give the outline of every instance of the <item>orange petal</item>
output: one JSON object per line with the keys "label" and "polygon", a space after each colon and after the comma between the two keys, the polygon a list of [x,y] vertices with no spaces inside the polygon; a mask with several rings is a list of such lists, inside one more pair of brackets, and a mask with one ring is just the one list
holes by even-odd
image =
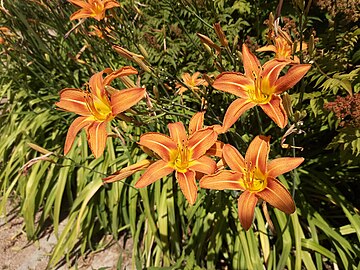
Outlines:
{"label": "orange petal", "polygon": [[284,128],[287,124],[288,123],[288,119],[287,114],[284,108],[281,97],[276,95],[273,95],[269,103],[263,104],[259,104],[259,105],[263,110],[280,128]]}
{"label": "orange petal", "polygon": [[241,181],[243,174],[239,172],[235,171],[224,170],[212,175],[207,175],[203,177],[200,181],[200,187],[203,188],[219,190],[244,190],[246,189],[242,186]]}
{"label": "orange petal", "polygon": [[207,127],[209,128],[202,129],[195,132],[189,137],[188,144],[188,148],[192,151],[192,159],[196,160],[206,153],[207,150],[216,142],[217,138],[217,133],[211,127]]}
{"label": "orange petal", "polygon": [[134,164],[124,168],[105,178],[103,178],[103,181],[106,183],[110,183],[122,180],[132,175],[136,172],[148,168],[151,163],[150,161],[145,159]]}
{"label": "orange petal", "polygon": [[[261,73],[261,75],[263,78],[263,83],[265,80],[271,89],[278,79],[280,73],[285,66],[287,66],[288,62],[280,61],[276,61],[278,60],[274,59],[267,62],[263,65],[263,69]],[[270,94],[272,93],[267,93]]]}
{"label": "orange petal", "polygon": [[203,127],[204,117],[205,111],[201,111],[203,112],[198,112],[195,114],[193,116],[190,121],[189,126],[189,135],[191,135],[196,131],[202,128]]}
{"label": "orange petal", "polygon": [[107,133],[106,128],[107,122],[93,122],[93,124],[91,125],[86,129],[89,145],[92,152],[95,157],[96,158],[100,157],[103,153],[106,145]]}
{"label": "orange petal", "polygon": [[89,4],[85,2],[82,0],[68,0],[68,2],[69,2],[80,7],[84,8],[89,7]]}
{"label": "orange petal", "polygon": [[149,166],[148,168],[140,178],[135,185],[136,188],[142,188],[147,186],[159,179],[169,174],[175,170],[167,165],[169,164],[163,160],[159,160]]}
{"label": "orange petal", "polygon": [[110,85],[111,82],[115,79],[120,77],[127,76],[131,75],[138,74],[138,71],[134,68],[130,66],[126,66],[112,72],[104,78],[104,85]]}
{"label": "orange petal", "polygon": [[273,45],[266,45],[268,46],[264,46],[256,50],[256,52],[263,52],[270,51],[275,52],[277,51],[275,46]]}
{"label": "orange petal", "polygon": [[190,167],[190,169],[197,172],[201,172],[205,174],[212,174],[215,172],[216,166],[216,162],[210,158],[206,156],[202,156],[195,161],[194,162]]}
{"label": "orange petal", "polygon": [[287,189],[283,185],[283,184],[274,178],[272,178],[268,177],[267,182],[268,180],[267,186],[265,189],[260,192],[257,193],[257,195],[270,204],[275,207],[287,214],[290,214],[295,212],[295,204],[291,195]]}
{"label": "orange petal", "polygon": [[265,136],[259,135],[254,138],[250,144],[247,150],[245,157],[245,161],[247,162],[247,166],[250,170],[255,167],[256,167],[264,174],[266,173],[267,165],[268,154],[270,149],[269,140],[270,140],[270,136]]}
{"label": "orange petal", "polygon": [[247,191],[244,191],[240,196],[238,200],[238,213],[241,225],[246,230],[248,230],[251,226],[253,222],[255,208],[258,201],[258,199],[255,194]]}
{"label": "orange petal", "polygon": [[89,81],[89,85],[91,93],[98,98],[98,99],[103,100],[104,96],[108,95],[106,93],[103,77],[104,70],[100,72],[96,73],[93,75],[91,77]]}
{"label": "orange petal", "polygon": [[216,141],[206,152],[206,155],[221,157],[222,157],[223,153],[223,149],[224,143],[220,141]]}
{"label": "orange petal", "polygon": [[276,82],[275,87],[276,89],[275,94],[279,94],[291,88],[300,81],[307,72],[311,67],[311,65],[309,64],[297,64],[293,66],[292,66],[285,75],[279,78]]}
{"label": "orange petal", "polygon": [[137,103],[144,97],[146,90],[145,88],[130,88],[124,90],[118,91],[112,94],[111,97],[111,101],[112,111],[113,115],[116,115],[128,109]]}
{"label": "orange petal", "polygon": [[160,133],[150,132],[141,136],[140,139],[139,144],[148,148],[160,156],[163,160],[168,161],[170,160],[170,154],[171,150],[177,149],[177,144],[169,137]]}
{"label": "orange petal", "polygon": [[80,115],[84,116],[88,116],[91,115],[91,114],[86,104],[85,98],[84,96],[84,92],[78,89],[70,88],[66,88],[60,91],[60,101],[55,103],[55,105],[67,111],[73,112]]}
{"label": "orange petal", "polygon": [[90,10],[81,9],[75,12],[70,16],[70,20],[74,20],[79,19],[91,17],[92,13]]}
{"label": "orange petal", "polygon": [[79,117],[75,119],[70,126],[67,134],[64,149],[64,154],[66,155],[70,150],[78,132],[83,128],[93,123],[93,120],[91,120],[87,117]]}
{"label": "orange petal", "polygon": [[221,131],[223,133],[225,133],[238,119],[245,111],[257,105],[249,100],[239,98],[232,102],[228,108],[225,114],[223,121],[223,127]]}
{"label": "orange petal", "polygon": [[104,5],[104,9],[108,9],[116,7],[120,7],[120,4],[113,0],[108,0],[110,1],[105,1]]}
{"label": "orange petal", "polygon": [[237,149],[229,144],[226,144],[223,149],[223,157],[226,163],[233,171],[244,172],[244,168],[246,168],[245,163],[244,157],[239,153]]}
{"label": "orange petal", "polygon": [[197,196],[197,187],[195,179],[195,172],[189,170],[185,173],[176,172],[176,177],[182,191],[184,195],[188,202],[192,205],[195,203]]}
{"label": "orange petal", "polygon": [[261,66],[259,61],[255,55],[251,53],[247,46],[244,44],[243,44],[242,48],[243,66],[244,64],[245,75],[246,77],[251,78],[252,81],[254,81],[254,73],[257,74],[258,74],[259,71]]}
{"label": "orange petal", "polygon": [[178,144],[184,144],[187,140],[187,135],[185,129],[185,128],[182,122],[177,122],[175,123],[170,123],[169,122],[168,127],[170,134],[170,136],[174,142],[175,141]]}
{"label": "orange petal", "polygon": [[300,157],[286,157],[282,158],[279,158],[272,160],[268,163],[267,172],[269,177],[271,177],[276,178],[276,177],[292,170],[298,167],[304,160],[304,158]]}
{"label": "orange petal", "polygon": [[238,72],[224,72],[217,76],[217,77],[213,83],[212,85],[215,89],[223,91],[237,96],[243,98],[247,99],[248,95],[246,89],[250,86],[254,85],[254,81],[249,78]]}

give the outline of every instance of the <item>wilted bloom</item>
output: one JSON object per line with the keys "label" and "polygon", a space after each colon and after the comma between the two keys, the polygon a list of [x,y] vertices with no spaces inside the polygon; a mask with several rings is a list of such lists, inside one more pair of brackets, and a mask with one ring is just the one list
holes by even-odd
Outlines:
{"label": "wilted bloom", "polygon": [[[293,55],[293,53],[299,51],[300,49],[300,44],[295,45],[291,40],[291,39],[287,33],[282,31],[279,28],[279,35],[271,37],[274,43],[274,45],[268,45],[260,48],[255,51],[259,52],[263,52],[270,51],[275,53],[275,59],[279,60],[280,61],[287,61],[291,63],[296,63],[296,64],[300,63],[300,61],[298,57]],[[302,43],[301,50],[305,50],[307,47],[306,43]]]}
{"label": "wilted bloom", "polygon": [[246,45],[243,45],[242,51],[245,74],[237,72],[223,72],[216,78],[212,86],[216,89],[230,93],[240,97],[231,103],[226,112],[223,122],[223,132],[227,131],[245,111],[257,105],[259,105],[263,110],[279,127],[284,128],[288,121],[286,113],[283,106],[280,94],[294,86],[306,73],[310,69],[311,65],[307,64],[298,64],[291,67],[284,76],[279,78],[280,72],[289,63],[282,61],[273,60],[266,62],[262,67],[256,56],[250,52]]}
{"label": "wilted bloom", "polygon": [[72,20],[91,17],[94,18],[99,21],[105,18],[105,10],[110,9],[115,7],[119,7],[121,5],[115,0],[69,0],[67,1],[79,7],[82,8],[75,12],[70,16],[70,20]]}
{"label": "wilted bloom", "polygon": [[[73,112],[81,116],[76,118],[69,128],[65,142],[64,153],[68,153],[78,132],[83,128],[85,129],[90,148],[96,158],[102,155],[106,144],[107,135],[106,126],[117,115],[125,111],[142,99],[145,94],[145,88],[131,88],[119,91],[114,89],[111,94],[104,88],[110,85],[111,81],[116,78],[133,74],[137,74],[137,70],[129,66],[113,71],[109,69],[96,73],[90,78],[89,85],[90,91],[84,91],[79,89],[71,88],[63,89],[60,93],[60,101],[55,105],[66,111]],[[110,73],[104,79],[103,73]]]}
{"label": "wilted bloom", "polygon": [[[150,132],[143,135],[140,138],[139,144],[153,151],[160,159],[149,166],[134,187],[140,188],[145,187],[157,180],[175,171],[175,176],[184,195],[190,204],[194,204],[197,197],[197,187],[195,179],[196,172],[207,174],[213,174],[216,168],[216,162],[205,154],[217,140],[217,134],[212,127],[198,129],[192,133],[190,127],[190,134],[187,136],[184,126],[181,122],[167,124],[171,135],[169,136],[154,132]],[[193,121],[189,126],[196,129],[197,124]]]}
{"label": "wilted bloom", "polygon": [[[206,82],[207,81],[198,77],[202,74],[200,72],[196,72],[192,75],[191,75],[188,73],[186,73],[182,74],[181,79],[182,77],[183,84],[179,83],[176,84],[176,88],[180,88],[177,91],[178,94],[182,95],[185,91],[189,89],[194,92],[199,91],[199,86],[206,86],[209,84]],[[182,85],[185,84],[186,86]]]}
{"label": "wilted bloom", "polygon": [[223,147],[223,158],[231,170],[224,170],[212,175],[204,176],[200,181],[200,187],[205,188],[219,190],[239,190],[243,191],[238,200],[238,212],[240,221],[244,229],[248,230],[253,222],[254,210],[259,198],[267,202],[287,214],[292,214],[295,210],[295,205],[291,195],[281,182],[276,179],[276,177],[290,171],[298,166],[303,162],[304,158],[294,158],[288,157],[280,158],[268,161],[269,145],[269,141],[270,137],[261,136],[257,136],[250,144],[246,153],[245,158],[232,146],[228,144]]}

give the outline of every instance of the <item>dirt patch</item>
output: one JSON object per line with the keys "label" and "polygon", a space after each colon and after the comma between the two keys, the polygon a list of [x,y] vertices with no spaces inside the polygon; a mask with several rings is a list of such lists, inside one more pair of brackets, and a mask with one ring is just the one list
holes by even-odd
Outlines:
{"label": "dirt patch", "polygon": [[[48,233],[35,242],[29,242],[23,229],[23,219],[18,214],[16,209],[9,207],[10,211],[6,217],[0,217],[0,270],[26,270],[30,269],[37,270],[41,270],[46,269],[49,259],[49,255],[56,242],[56,236],[52,233]],[[78,270],[109,269],[118,269],[117,266],[121,265],[120,269],[127,269],[131,269],[131,259],[132,243],[131,239],[126,241],[122,238],[117,242],[113,241],[106,249],[95,253],[91,253],[85,257],[78,258],[75,263]],[[60,223],[59,230],[66,225],[66,219]],[[64,265],[57,268],[61,270],[69,269],[68,265]],[[112,238],[108,237],[105,241],[110,243]]]}

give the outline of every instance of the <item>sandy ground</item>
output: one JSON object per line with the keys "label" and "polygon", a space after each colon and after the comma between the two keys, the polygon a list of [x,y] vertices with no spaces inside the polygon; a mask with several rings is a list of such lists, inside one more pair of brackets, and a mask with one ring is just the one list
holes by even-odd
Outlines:
{"label": "sandy ground", "polygon": [[[54,234],[49,233],[35,242],[29,242],[23,229],[23,219],[17,215],[17,211],[8,207],[8,215],[0,217],[0,270],[6,269],[9,270],[26,270],[30,269],[37,270],[41,270],[46,269],[50,253],[56,242],[56,238]],[[132,244],[131,239],[126,241],[125,248],[123,239],[120,239],[118,243],[113,244],[103,251],[91,254],[85,257],[78,259],[76,268],[63,265],[56,269],[62,270],[69,269],[89,270],[98,269],[115,269],[120,255],[122,258],[122,265],[120,269],[131,269],[131,256]],[[66,219],[60,225],[60,229],[66,225]]]}

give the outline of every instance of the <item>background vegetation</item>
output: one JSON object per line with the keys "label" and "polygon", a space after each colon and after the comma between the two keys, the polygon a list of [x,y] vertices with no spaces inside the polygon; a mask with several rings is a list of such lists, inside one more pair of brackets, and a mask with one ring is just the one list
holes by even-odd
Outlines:
{"label": "background vegetation", "polygon": [[[51,255],[50,267],[65,259],[69,265],[76,264],[76,256],[104,246],[103,236],[112,235],[115,241],[122,235],[133,238],[133,268],[158,267],[197,269],[263,269],[264,264],[269,269],[360,269],[360,221],[359,210],[360,120],[360,89],[359,4],[352,1],[325,1],[285,1],[281,10],[281,23],[298,42],[308,42],[314,36],[314,49],[300,55],[301,61],[312,64],[312,68],[305,78],[289,92],[295,113],[291,119],[296,131],[286,138],[286,143],[298,146],[304,150],[281,148],[280,142],[284,132],[259,111],[262,122],[258,124],[257,110],[251,110],[221,139],[232,144],[244,153],[251,139],[259,133],[271,134],[273,143],[270,157],[295,155],[305,157],[305,161],[297,171],[280,179],[292,192],[298,208],[290,217],[273,208],[268,209],[275,228],[275,233],[270,230],[260,208],[256,209],[256,225],[247,232],[242,229],[237,216],[237,192],[199,190],[198,202],[192,207],[187,204],[173,177],[165,178],[144,189],[133,188],[139,173],[123,181],[104,185],[102,178],[147,156],[136,145],[140,134],[150,131],[167,132],[166,126],[168,122],[183,121],[186,125],[194,112],[207,108],[206,125],[221,123],[224,114],[233,97],[208,87],[201,95],[188,91],[182,96],[175,94],[175,84],[181,80],[181,73],[199,71],[211,77],[219,74],[219,70],[243,71],[239,54],[242,42],[254,49],[265,45],[267,25],[263,23],[279,4],[272,1],[177,0],[151,1],[121,1],[121,7],[108,10],[108,19],[98,22],[90,18],[71,30],[77,22],[68,20],[76,8],[68,2],[39,0],[9,1],[1,1],[0,34],[1,71],[0,76],[0,178],[1,196],[0,213],[5,214],[7,200],[13,200],[19,204],[27,237],[34,241],[48,226],[58,234],[58,242]],[[145,85],[152,101],[152,108],[144,101],[135,107],[137,114],[133,123],[116,120],[113,125],[119,133],[108,139],[104,156],[94,159],[87,145],[85,133],[81,133],[70,153],[63,157],[64,140],[68,127],[76,115],[56,110],[54,103],[59,100],[59,91],[66,87],[81,88],[93,74],[107,67],[118,68],[129,64],[140,70],[141,85]],[[219,21],[230,44],[230,51],[223,50],[221,60],[204,47],[195,33],[205,34],[221,46],[212,25]],[[123,58],[111,46],[118,45],[144,57],[148,70],[135,61]],[[109,33],[101,38],[94,34],[95,27]],[[58,233],[59,222],[66,218],[66,228]],[[262,59],[270,55],[262,53]],[[35,220],[37,212],[41,217]]]}

